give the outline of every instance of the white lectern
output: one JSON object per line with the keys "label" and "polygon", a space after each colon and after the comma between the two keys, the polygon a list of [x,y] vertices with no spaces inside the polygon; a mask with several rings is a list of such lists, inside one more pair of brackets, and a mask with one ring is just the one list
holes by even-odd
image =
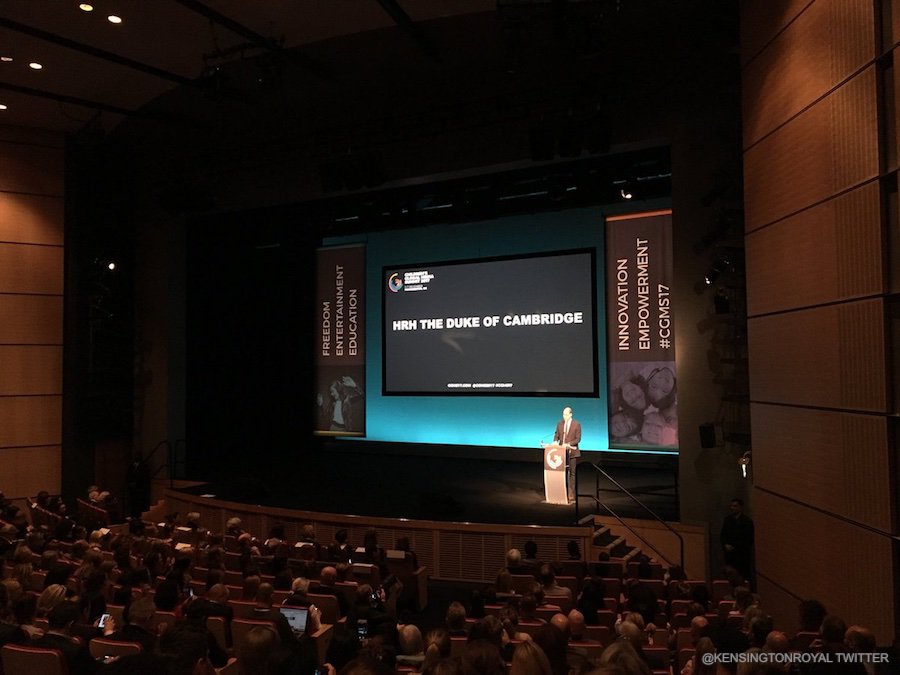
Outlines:
{"label": "white lectern", "polygon": [[566,450],[565,446],[554,443],[544,446],[544,471],[545,499],[547,503],[568,505],[566,482]]}

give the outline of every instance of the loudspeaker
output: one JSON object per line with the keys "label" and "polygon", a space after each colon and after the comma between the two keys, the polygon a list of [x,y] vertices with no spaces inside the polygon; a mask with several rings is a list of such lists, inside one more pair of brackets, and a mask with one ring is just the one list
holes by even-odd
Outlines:
{"label": "loudspeaker", "polygon": [[713,448],[716,444],[715,426],[711,423],[707,423],[699,426],[700,446],[703,448]]}

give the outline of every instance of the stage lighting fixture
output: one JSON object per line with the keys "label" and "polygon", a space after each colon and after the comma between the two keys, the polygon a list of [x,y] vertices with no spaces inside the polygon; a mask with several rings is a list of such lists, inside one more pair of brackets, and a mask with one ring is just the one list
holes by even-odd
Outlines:
{"label": "stage lighting fixture", "polygon": [[42,64],[41,64],[37,62],[31,62],[30,64],[29,62],[29,67],[34,70],[40,70],[43,68]]}
{"label": "stage lighting fixture", "polygon": [[112,261],[110,261],[107,265],[107,269],[111,270],[109,271],[114,271],[116,268],[116,263]]}
{"label": "stage lighting fixture", "polygon": [[7,110],[8,108],[9,107],[5,104],[0,104],[0,110]]}
{"label": "stage lighting fixture", "polygon": [[633,198],[633,194],[630,189],[626,188],[621,188],[619,192],[621,197],[624,199],[629,200]]}
{"label": "stage lighting fixture", "polygon": [[741,470],[742,478],[746,479],[748,474],[748,469],[751,465],[752,451],[748,451],[743,454],[739,460],[739,465]]}
{"label": "stage lighting fixture", "polygon": [[81,3],[78,8],[85,12],[89,12],[93,11],[94,7],[90,4],[88,3]]}
{"label": "stage lighting fixture", "polygon": [[110,23],[117,24],[121,24],[123,20],[122,18],[116,15],[109,15],[107,18]]}

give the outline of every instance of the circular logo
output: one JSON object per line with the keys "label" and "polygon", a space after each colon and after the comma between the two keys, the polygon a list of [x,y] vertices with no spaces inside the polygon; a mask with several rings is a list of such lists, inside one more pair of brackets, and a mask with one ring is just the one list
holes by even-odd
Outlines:
{"label": "circular logo", "polygon": [[403,282],[402,277],[397,273],[393,273],[389,278],[388,282],[388,286],[389,290],[395,293],[400,291],[403,287]]}
{"label": "circular logo", "polygon": [[546,459],[548,465],[550,469],[555,470],[560,468],[564,461],[558,450],[555,449],[548,451]]}

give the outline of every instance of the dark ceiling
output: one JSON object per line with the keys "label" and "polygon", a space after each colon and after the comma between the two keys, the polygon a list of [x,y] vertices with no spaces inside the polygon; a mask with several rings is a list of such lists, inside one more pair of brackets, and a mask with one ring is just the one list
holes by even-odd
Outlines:
{"label": "dark ceiling", "polygon": [[[460,102],[451,113],[456,118],[484,118],[497,103],[515,104],[532,81],[552,101],[562,95],[613,98],[671,94],[692,72],[707,71],[711,43],[715,52],[736,54],[736,3],[703,0],[418,0],[95,0],[91,12],[82,11],[77,0],[1,0],[0,5],[0,55],[13,58],[0,65],[0,123],[71,133],[93,124],[111,131],[125,118],[146,117],[201,125],[225,111],[235,117],[304,108],[305,119],[321,118],[316,132],[398,116],[393,100],[404,100],[402,113],[413,120],[453,97]],[[122,17],[120,25],[108,21],[109,14]],[[526,93],[533,115],[535,95]],[[694,59],[706,59],[702,68],[690,63]],[[43,64],[39,71],[29,67],[30,61]]]}

